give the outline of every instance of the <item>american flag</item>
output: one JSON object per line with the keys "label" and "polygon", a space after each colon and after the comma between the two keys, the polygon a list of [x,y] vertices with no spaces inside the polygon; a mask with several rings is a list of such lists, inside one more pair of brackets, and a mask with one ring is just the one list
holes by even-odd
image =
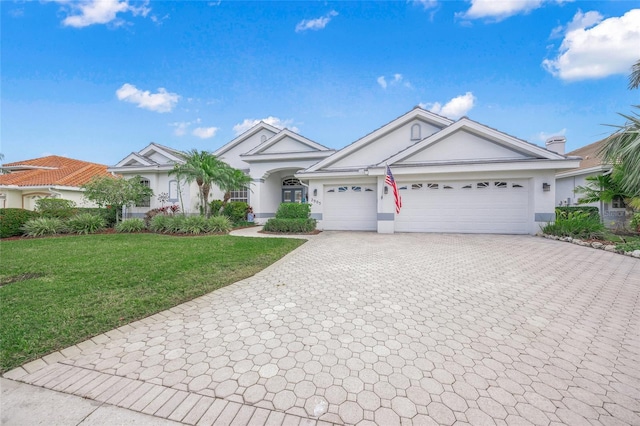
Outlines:
{"label": "american flag", "polygon": [[386,166],[387,170],[386,171],[385,184],[392,187],[395,201],[396,213],[400,213],[400,210],[402,206],[402,201],[398,189],[396,182],[393,176],[389,166]]}

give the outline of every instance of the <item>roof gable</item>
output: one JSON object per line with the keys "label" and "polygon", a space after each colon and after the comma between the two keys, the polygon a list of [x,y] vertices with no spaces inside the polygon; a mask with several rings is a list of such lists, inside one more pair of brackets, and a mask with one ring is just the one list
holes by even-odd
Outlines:
{"label": "roof gable", "polygon": [[11,163],[3,165],[12,172],[0,175],[0,185],[25,187],[28,186],[59,186],[78,187],[88,182],[95,176],[112,176],[107,171],[107,166],[95,163],[87,162],[59,156],[50,156],[35,159]]}
{"label": "roof gable", "polygon": [[482,161],[487,162],[532,159],[565,159],[566,157],[504,133],[464,117],[451,125],[408,148],[382,161],[377,165],[390,164],[408,164],[454,162]]}
{"label": "roof gable", "polygon": [[[306,170],[310,172],[326,169],[359,168],[375,165],[392,155],[414,144],[418,141],[433,134],[450,125],[454,121],[417,107],[351,144]],[[420,130],[414,134],[415,129]]]}
{"label": "roof gable", "polygon": [[288,129],[284,129],[274,136],[266,140],[256,147],[243,155],[275,154],[282,153],[308,152],[317,151],[326,151],[330,149]]}
{"label": "roof gable", "polygon": [[213,154],[219,157],[221,157],[233,150],[240,145],[245,144],[245,142],[250,141],[251,147],[246,147],[243,153],[249,151],[265,141],[269,139],[281,131],[281,130],[262,121],[215,151]]}

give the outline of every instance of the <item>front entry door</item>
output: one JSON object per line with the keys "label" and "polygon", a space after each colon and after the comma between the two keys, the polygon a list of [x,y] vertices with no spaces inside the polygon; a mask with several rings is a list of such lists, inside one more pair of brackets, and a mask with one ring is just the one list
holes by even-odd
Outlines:
{"label": "front entry door", "polygon": [[301,203],[303,198],[303,188],[287,188],[282,190],[282,202],[287,203],[294,202]]}

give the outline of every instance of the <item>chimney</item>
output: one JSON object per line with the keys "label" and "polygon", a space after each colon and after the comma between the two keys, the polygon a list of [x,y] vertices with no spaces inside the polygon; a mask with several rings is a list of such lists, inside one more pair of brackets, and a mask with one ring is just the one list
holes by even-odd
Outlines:
{"label": "chimney", "polygon": [[558,154],[565,155],[565,148],[566,138],[563,136],[554,136],[547,139],[545,143],[547,149]]}

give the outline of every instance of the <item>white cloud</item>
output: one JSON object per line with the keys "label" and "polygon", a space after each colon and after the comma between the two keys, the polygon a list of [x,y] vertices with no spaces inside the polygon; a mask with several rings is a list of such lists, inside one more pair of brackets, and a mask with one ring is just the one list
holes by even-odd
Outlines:
{"label": "white cloud", "polygon": [[455,97],[445,104],[444,106],[438,102],[430,104],[420,104],[420,107],[428,109],[432,112],[453,119],[457,119],[467,114],[467,112],[474,107],[476,99],[472,92],[467,92],[466,94]]}
{"label": "white cloud", "polygon": [[134,6],[129,3],[129,0],[81,0],[77,1],[63,0],[51,0],[64,6],[68,11],[68,16],[62,21],[63,25],[80,28],[96,24],[109,24],[120,25],[124,22],[116,16],[120,13],[130,13],[135,16],[139,15],[146,16],[151,10],[148,6],[148,1],[146,1],[139,6]]}
{"label": "white cloud", "polygon": [[403,74],[396,73],[387,81],[386,76],[381,76],[377,78],[377,82],[381,88],[385,89],[389,86],[395,86],[401,84],[408,88],[412,87],[410,83],[404,79]]}
{"label": "white cloud", "polygon": [[143,91],[128,83],[124,83],[122,87],[117,90],[116,94],[119,100],[136,104],[138,107],[161,113],[170,112],[176,105],[180,97],[178,94],[168,92],[163,88],[159,88],[157,93],[152,94],[148,91]]}
{"label": "white cloud", "polygon": [[195,128],[192,132],[193,135],[202,139],[206,139],[214,137],[215,135],[219,129],[216,127],[197,127],[199,128]]}
{"label": "white cloud", "polygon": [[411,3],[422,6],[425,10],[431,9],[437,7],[438,5],[438,0],[412,0]]}
{"label": "white cloud", "polygon": [[296,25],[295,32],[301,32],[309,30],[319,30],[325,28],[332,18],[338,15],[338,11],[332,10],[324,16],[316,19],[306,20],[302,20]]}
{"label": "white cloud", "polygon": [[[503,0],[499,1],[493,0],[471,0],[471,6],[467,11],[458,13],[457,12],[456,17],[473,20],[485,18],[494,22],[498,22],[515,15],[520,14],[525,14],[540,7],[545,3],[549,3],[549,0]],[[562,3],[562,0],[555,0],[554,3]]]}
{"label": "white cloud", "polygon": [[550,138],[552,137],[561,136],[565,136],[567,130],[568,129],[564,128],[556,132],[551,132],[549,133],[542,131],[537,134],[536,137],[539,141],[544,142]]}
{"label": "white cloud", "polygon": [[197,119],[193,121],[189,121],[177,122],[169,123],[170,126],[175,127],[174,134],[177,136],[184,136],[187,132],[188,128],[193,124],[198,124],[202,121],[200,120],[202,119],[198,118]]}
{"label": "white cloud", "polygon": [[236,135],[240,135],[256,125],[261,121],[280,129],[288,128],[290,130],[297,133],[300,130],[296,127],[291,125],[293,124],[293,119],[282,120],[276,117],[271,116],[261,119],[246,119],[241,123],[236,124],[233,128]]}
{"label": "white cloud", "polygon": [[631,65],[638,59],[640,40],[640,9],[634,9],[627,12],[621,17],[614,17],[603,20],[603,16],[593,11],[585,13],[578,11],[571,22],[565,27],[564,38],[558,51],[558,55],[552,59],[545,59],[542,63],[543,67],[551,74],[565,81],[602,78],[614,74],[629,74]]}

